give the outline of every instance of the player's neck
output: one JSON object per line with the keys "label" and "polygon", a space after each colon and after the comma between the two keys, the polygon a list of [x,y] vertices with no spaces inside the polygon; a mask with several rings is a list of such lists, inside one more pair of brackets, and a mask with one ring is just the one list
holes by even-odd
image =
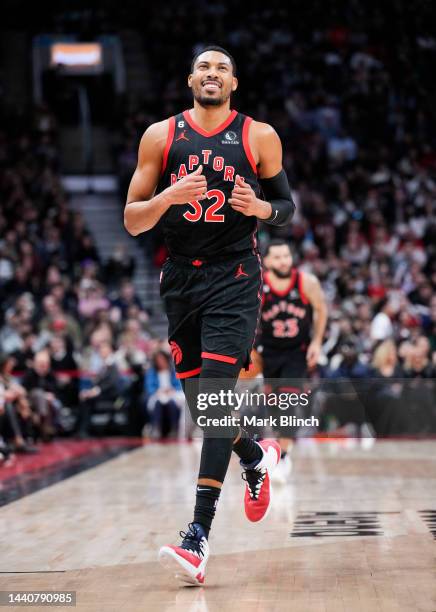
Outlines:
{"label": "player's neck", "polygon": [[280,290],[284,290],[290,284],[291,274],[291,272],[289,275],[284,278],[282,278],[278,276],[271,270],[269,270],[268,275],[268,279],[273,288],[274,288],[280,291]]}
{"label": "player's neck", "polygon": [[229,116],[231,112],[229,102],[221,106],[213,106],[203,107],[194,100],[194,107],[189,111],[193,120],[202,128],[207,131],[212,131],[224,122]]}

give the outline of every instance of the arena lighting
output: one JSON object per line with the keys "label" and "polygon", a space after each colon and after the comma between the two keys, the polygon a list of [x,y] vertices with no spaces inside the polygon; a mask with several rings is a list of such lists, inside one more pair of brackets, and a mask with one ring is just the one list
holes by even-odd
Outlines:
{"label": "arena lighting", "polygon": [[50,63],[52,66],[59,65],[74,67],[81,67],[92,66],[94,67],[101,66],[102,62],[102,47],[100,43],[56,43],[51,46]]}

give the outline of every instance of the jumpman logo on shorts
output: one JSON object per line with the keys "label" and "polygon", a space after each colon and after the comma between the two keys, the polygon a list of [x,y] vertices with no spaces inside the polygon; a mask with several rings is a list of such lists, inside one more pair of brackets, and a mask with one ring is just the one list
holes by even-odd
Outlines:
{"label": "jumpman logo on shorts", "polygon": [[243,264],[241,263],[238,268],[236,272],[235,277],[236,279],[243,276],[248,277],[248,275],[243,269]]}

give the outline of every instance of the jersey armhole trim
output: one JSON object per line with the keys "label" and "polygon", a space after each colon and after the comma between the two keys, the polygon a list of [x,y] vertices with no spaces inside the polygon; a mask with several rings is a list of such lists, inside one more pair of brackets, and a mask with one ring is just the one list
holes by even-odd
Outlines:
{"label": "jersey armhole trim", "polygon": [[247,158],[256,176],[258,173],[257,166],[250,147],[249,142],[249,128],[252,121],[252,117],[246,117],[244,121],[243,129],[242,134],[243,147]]}
{"label": "jersey armhole trim", "polygon": [[301,272],[302,271],[299,271],[298,276],[298,288],[300,296],[304,304],[308,304],[310,302],[309,301],[303,290],[303,276]]}
{"label": "jersey armhole trim", "polygon": [[175,130],[175,117],[173,116],[169,118],[169,125],[167,139],[163,155],[161,173],[162,176],[166,168],[168,159],[169,151],[173,142]]}

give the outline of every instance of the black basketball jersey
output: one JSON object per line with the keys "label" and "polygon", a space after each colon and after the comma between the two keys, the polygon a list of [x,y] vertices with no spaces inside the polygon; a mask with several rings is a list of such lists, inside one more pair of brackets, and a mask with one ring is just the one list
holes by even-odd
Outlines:
{"label": "black basketball jersey", "polygon": [[278,291],[272,287],[268,277],[268,273],[265,274],[263,292],[260,327],[258,339],[256,344],[275,349],[306,349],[310,341],[313,316],[313,309],[302,289],[302,273],[293,267],[288,286],[284,291]]}
{"label": "black basketball jersey", "polygon": [[158,193],[195,170],[199,165],[203,165],[203,172],[207,181],[207,198],[189,203],[171,206],[162,217],[161,224],[169,254],[190,257],[218,258],[222,254],[229,254],[256,248],[257,219],[252,216],[248,217],[232,209],[228,203],[237,174],[253,187],[258,197],[260,192],[257,177],[256,165],[248,145],[248,130],[251,119],[233,110],[226,121],[209,133],[196,124],[187,110],[169,119],[169,132],[163,158],[162,175],[157,189]]}

